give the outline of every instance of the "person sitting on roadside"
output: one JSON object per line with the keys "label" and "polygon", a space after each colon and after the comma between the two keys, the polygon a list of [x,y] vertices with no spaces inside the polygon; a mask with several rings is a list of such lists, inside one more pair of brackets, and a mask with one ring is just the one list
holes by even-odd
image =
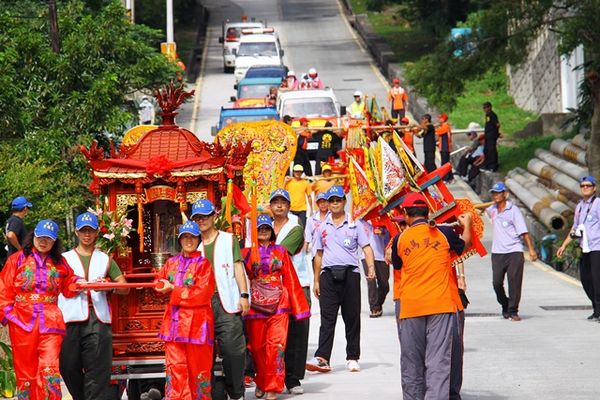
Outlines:
{"label": "person sitting on roadside", "polygon": [[459,161],[458,167],[457,169],[460,176],[467,179],[470,184],[474,181],[475,177],[480,173],[480,168],[483,164],[485,160],[484,151],[484,134],[480,134],[478,138],[475,130],[467,133],[471,142],[470,146],[463,155]]}

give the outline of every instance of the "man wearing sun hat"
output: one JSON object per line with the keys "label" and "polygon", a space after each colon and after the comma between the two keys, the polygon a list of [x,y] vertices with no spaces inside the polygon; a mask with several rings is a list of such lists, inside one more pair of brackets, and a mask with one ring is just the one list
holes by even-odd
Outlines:
{"label": "man wearing sun hat", "polygon": [[[526,243],[532,261],[537,260],[537,253],[530,237],[522,214],[518,207],[508,200],[507,186],[502,182],[496,182],[490,190],[491,196],[494,204],[485,210],[493,224],[493,232],[491,257],[493,277],[493,285],[498,301],[502,308],[502,314],[504,318],[517,322],[522,320],[518,313],[521,293],[524,265],[524,260],[522,240]],[[506,296],[504,285],[505,276],[507,275],[509,295]]]}
{"label": "man wearing sun hat", "polygon": [[[73,400],[83,400],[103,397],[109,384],[112,362],[112,338],[110,305],[105,291],[84,291],[71,298],[59,295],[58,304],[66,324],[66,335],[63,341],[60,356],[60,372]],[[90,282],[110,280],[119,283],[127,283],[115,261],[107,254],[94,247],[99,233],[99,223],[96,215],[90,212],[86,212],[77,216],[75,225],[78,242],[77,247],[62,254],[75,275],[83,277]],[[123,295],[128,293],[127,288],[114,291]]]}
{"label": "man wearing sun hat", "polygon": [[582,198],[576,207],[572,228],[557,252],[557,257],[562,257],[566,248],[572,240],[578,240],[582,251],[582,256],[580,260],[580,278],[585,292],[592,303],[593,311],[588,320],[600,322],[600,201],[597,201],[596,190],[596,179],[592,176],[585,176],[580,179],[580,187]]}
{"label": "man wearing sun hat", "polygon": [[355,221],[345,212],[346,196],[342,187],[335,185],[330,188],[327,194],[330,212],[315,234],[315,247],[317,251],[313,261],[314,277],[314,294],[319,300],[321,312],[321,322],[318,347],[313,358],[305,364],[308,371],[331,372],[330,362],[338,313],[340,307],[346,330],[346,368],[351,372],[361,371],[358,362],[360,358],[360,315],[361,305],[359,257],[358,251],[361,247],[365,255],[367,270],[367,279],[371,280],[375,278],[375,268],[373,251],[369,243],[369,234],[362,220]]}
{"label": "man wearing sun hat", "polygon": [[451,251],[459,255],[471,240],[471,220],[468,214],[459,216],[459,221],[463,227],[462,239],[449,227],[433,227],[428,223],[429,209],[427,201],[423,194],[412,192],[405,196],[402,202],[407,228],[395,238],[392,247],[392,258],[394,269],[400,270],[400,330],[402,387],[405,398],[416,399],[421,398],[448,399],[450,395],[451,354],[453,339],[453,330],[458,324],[458,313],[463,309],[451,261]]}
{"label": "man wearing sun hat", "polygon": [[212,265],[214,271],[217,289],[212,299],[212,306],[214,314],[214,324],[215,336],[219,343],[225,375],[226,392],[231,399],[241,399],[244,394],[244,378],[246,346],[241,315],[245,315],[249,310],[249,294],[245,269],[238,240],[230,233],[218,230],[215,225],[217,213],[213,203],[207,199],[201,199],[192,204],[191,219],[199,225],[202,240],[199,249]]}
{"label": "man wearing sun hat", "polygon": [[288,192],[290,196],[290,211],[297,216],[303,228],[306,224],[307,210],[309,202],[311,202],[311,185],[306,178],[302,177],[304,170],[303,166],[297,163],[293,168],[293,177],[285,182],[285,188]]}
{"label": "man wearing sun hat", "polygon": [[9,256],[18,251],[22,248],[23,241],[27,232],[24,225],[23,220],[32,206],[32,203],[22,196],[18,196],[11,201],[11,215],[8,219],[5,226],[5,233],[7,241],[7,255]]}

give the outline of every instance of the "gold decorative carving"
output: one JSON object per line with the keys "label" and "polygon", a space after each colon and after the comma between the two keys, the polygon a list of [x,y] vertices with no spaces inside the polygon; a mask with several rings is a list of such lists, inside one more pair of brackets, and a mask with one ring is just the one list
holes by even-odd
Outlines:
{"label": "gold decorative carving", "polygon": [[200,192],[187,192],[186,195],[186,201],[190,203],[193,203],[201,199],[207,199],[208,197],[207,191],[204,191]]}
{"label": "gold decorative carving", "polygon": [[153,202],[157,200],[162,200],[175,201],[177,192],[175,188],[165,185],[155,185],[145,190],[146,200],[147,204]]}
{"label": "gold decorative carving", "polygon": [[127,347],[127,351],[133,353],[147,353],[164,352],[164,342],[159,341],[155,342],[139,343],[141,342],[134,343],[130,343]]}
{"label": "gold decorative carving", "polygon": [[170,296],[158,294],[155,290],[146,288],[138,292],[139,304],[139,308],[138,310],[142,312],[147,311],[164,311],[165,307],[169,302]]}
{"label": "gold decorative carving", "polygon": [[128,207],[137,205],[137,194],[116,194],[116,210],[118,215],[125,215]]}

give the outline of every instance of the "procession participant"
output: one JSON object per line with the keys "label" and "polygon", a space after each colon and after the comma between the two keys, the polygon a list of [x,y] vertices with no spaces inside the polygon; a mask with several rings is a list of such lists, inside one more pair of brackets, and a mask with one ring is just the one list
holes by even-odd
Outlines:
{"label": "procession participant", "polygon": [[327,201],[327,194],[324,192],[317,192],[315,198],[315,211],[307,221],[307,224],[304,231],[305,249],[311,248],[311,261],[316,253],[316,250],[314,245],[315,233],[325,219],[329,211],[329,205]]}
{"label": "procession participant", "polygon": [[317,253],[314,259],[314,294],[319,299],[321,314],[321,322],[318,348],[313,359],[306,363],[306,369],[310,371],[327,372],[331,371],[330,360],[338,311],[340,307],[346,330],[346,368],[351,372],[361,371],[358,362],[360,355],[360,271],[358,267],[358,247],[362,248],[367,262],[367,279],[371,280],[375,278],[375,272],[373,251],[370,246],[368,234],[361,220],[354,221],[344,210],[346,203],[346,196],[342,187],[336,185],[329,190],[327,196],[330,212],[325,221],[317,231],[315,242]]}
{"label": "procession participant", "polygon": [[332,186],[336,184],[337,179],[332,179],[332,167],[328,164],[324,164],[321,171],[322,177],[321,179],[317,178],[317,180],[313,183],[312,188],[312,193],[326,193]]}
{"label": "procession participant", "polygon": [[297,78],[296,77],[295,72],[290,70],[287,74],[287,75],[286,79],[281,83],[286,82],[285,87],[282,86],[283,91],[287,91],[298,90],[299,86],[299,83]]}
{"label": "procession participant", "polygon": [[[259,247],[260,264],[252,264],[249,248],[244,249],[244,256],[246,271],[251,282],[252,300],[251,310],[245,318],[249,341],[249,348],[255,363],[256,373],[255,379],[256,387],[255,394],[258,399],[266,395],[266,400],[273,400],[283,390],[287,375],[287,369],[283,366],[287,363],[282,356],[287,351],[286,343],[290,336],[288,330],[289,322],[293,319],[297,324],[310,317],[310,310],[297,275],[285,246],[275,244],[274,222],[267,214],[260,214],[257,221],[258,231],[257,236]],[[303,394],[290,389],[301,388],[298,380],[298,385],[288,389],[292,394]],[[288,318],[291,313],[294,318]]]}
{"label": "procession participant", "polygon": [[200,229],[197,223],[190,220],[179,226],[178,240],[182,250],[180,254],[169,258],[159,272],[156,279],[164,285],[160,288],[155,288],[157,292],[170,295],[161,326],[159,337],[165,341],[165,367],[166,371],[165,400],[211,400],[211,372],[213,361],[213,349],[214,343],[213,328],[214,322],[211,302],[215,289],[215,280],[213,271],[209,262],[197,249],[200,242]]}
{"label": "procession participant", "polygon": [[[390,270],[389,266],[385,261],[385,249],[386,245],[389,241],[390,237],[389,233],[385,227],[373,226],[371,222],[366,222],[365,225],[368,229],[370,234],[370,238],[369,242],[374,254],[375,273],[376,279],[367,281],[368,297],[370,312],[370,318],[377,318],[383,316],[383,310],[382,308],[389,290],[389,282]],[[368,273],[367,261],[363,257],[362,262],[365,274]]]}
{"label": "procession participant", "polygon": [[[452,134],[450,125],[448,122],[448,115],[446,114],[439,115],[440,126],[435,129],[435,134],[438,138],[439,141],[438,146],[440,152],[441,160],[441,166],[449,162],[450,162],[450,153],[452,149]],[[443,178],[444,181],[449,183],[453,181],[453,177],[452,168]]]}
{"label": "procession participant", "polygon": [[214,329],[223,361],[226,391],[231,399],[241,399],[244,394],[244,377],[246,344],[241,316],[245,315],[249,309],[249,296],[245,271],[238,240],[230,233],[217,230],[215,224],[217,216],[215,206],[208,199],[200,199],[192,205],[191,219],[198,224],[201,232],[201,243],[199,249],[212,265],[216,282],[216,289],[212,298],[212,307],[214,315]]}
{"label": "procession participant", "polygon": [[291,200],[290,211],[297,216],[303,228],[306,224],[306,216],[308,205],[311,201],[312,197],[311,186],[307,179],[302,177],[304,170],[301,164],[296,164],[293,168],[293,178],[286,178],[285,188],[288,192]]}
{"label": "procession participant", "polygon": [[23,241],[27,233],[23,220],[32,207],[32,203],[22,196],[18,196],[11,201],[11,215],[8,219],[5,226],[5,234],[7,241],[7,257],[22,249]]}
{"label": "procession participant", "polygon": [[316,89],[324,89],[324,86],[325,87],[323,82],[318,75],[318,71],[314,68],[310,68],[308,72],[308,75],[311,81],[311,88]]}
{"label": "procession participant", "polygon": [[416,155],[414,145],[414,126],[409,126],[410,120],[405,117],[401,119],[401,125],[406,126],[402,130],[400,136],[403,141],[411,152]]}
{"label": "procession participant", "polygon": [[391,114],[392,118],[399,122],[405,117],[406,110],[408,106],[408,95],[405,89],[400,86],[400,79],[396,78],[392,81],[393,86],[388,92],[387,98],[390,105]]}
{"label": "procession participant", "polygon": [[312,170],[308,153],[307,151],[309,138],[312,138],[312,133],[309,129],[309,120],[306,118],[302,118],[299,120],[301,129],[298,133],[298,143],[296,153],[294,159],[294,164],[302,165],[304,173],[308,176],[312,176]]}
{"label": "procession participant", "polygon": [[[105,391],[109,385],[112,363],[112,337],[110,305],[105,291],[91,291],[80,293],[71,299],[60,295],[58,301],[66,326],[66,335],[63,341],[60,356],[60,373],[73,400],[81,400],[102,399],[106,397]],[[114,282],[127,283],[115,261],[107,254],[94,248],[100,227],[96,216],[88,211],[77,216],[75,225],[78,242],[77,247],[63,254],[65,261],[75,275],[84,277],[88,282],[103,281],[108,277]],[[115,293],[124,295],[128,293],[128,289],[116,289]]]}
{"label": "procession participant", "polygon": [[366,111],[366,103],[363,99],[363,95],[361,91],[358,90],[353,93],[354,102],[349,105],[350,117],[356,119],[364,119]]}
{"label": "procession participant", "polygon": [[74,275],[73,270],[66,265],[61,255],[62,247],[58,234],[59,228],[54,221],[46,219],[38,222],[33,233],[29,233],[24,240],[22,249],[8,258],[0,275],[0,320],[8,321],[17,388],[16,395],[18,399],[41,400],[58,400],[62,398],[59,368],[59,354],[65,330],[65,325],[62,314],[58,306],[58,296],[60,292],[68,298],[78,294],[70,288],[71,284],[85,280]]}
{"label": "procession participant", "polygon": [[485,113],[485,121],[484,132],[485,136],[484,147],[485,163],[483,169],[489,170],[494,172],[497,171],[499,165],[498,160],[497,141],[500,136],[500,125],[497,114],[492,109],[492,104],[486,101],[483,105],[483,109]]}
{"label": "procession participant", "polygon": [[600,202],[596,201],[596,179],[592,176],[586,176],[580,179],[580,187],[582,198],[576,206],[574,219],[572,228],[557,252],[557,257],[562,257],[566,248],[573,239],[580,241],[578,246],[582,248],[582,256],[579,263],[581,281],[585,292],[592,304],[593,312],[587,319],[594,321],[600,321],[600,227],[599,223],[600,219]]}
{"label": "procession participant", "polygon": [[[315,157],[315,175],[320,175],[322,172],[322,165],[331,157],[335,158],[337,154],[337,151],[341,150],[342,146],[342,138],[337,134],[331,130],[320,130],[313,135],[314,139],[318,141],[318,148]],[[331,121],[327,121],[324,126],[327,128],[332,127]]]}
{"label": "procession participant", "polygon": [[[492,221],[493,225],[492,252],[491,258],[493,277],[493,285],[497,300],[502,307],[502,314],[504,318],[513,321],[521,321],[518,311],[521,295],[524,265],[523,245],[521,239],[525,241],[529,250],[530,257],[533,262],[537,259],[537,253],[530,237],[522,214],[518,207],[508,200],[507,188],[503,182],[496,182],[490,190],[491,196],[494,204],[485,210]],[[505,275],[507,276],[509,295],[507,298],[504,286]]]}
{"label": "procession participant", "polygon": [[[273,216],[273,226],[276,237],[276,244],[286,248],[291,259],[304,294],[306,301],[310,306],[310,274],[304,250],[304,236],[303,229],[294,215],[289,213],[290,205],[289,193],[283,189],[277,189],[271,193],[269,206]],[[291,394],[303,394],[301,382],[305,375],[304,367],[307,360],[309,328],[309,319],[299,320],[289,319],[287,345],[285,355],[286,372],[285,377],[285,386]]]}
{"label": "procession participant", "polygon": [[269,92],[265,98],[265,105],[269,107],[273,107],[276,105],[277,99],[277,87],[270,87]]}
{"label": "procession participant", "polygon": [[421,119],[421,127],[423,128],[424,132],[422,136],[423,140],[424,161],[424,165],[427,172],[431,172],[437,169],[435,162],[436,137],[435,133],[435,129],[431,122],[431,114],[424,114]]}
{"label": "procession participant", "polygon": [[404,397],[411,399],[449,399],[450,390],[451,360],[453,329],[456,325],[457,312],[463,309],[458,290],[451,262],[451,251],[459,256],[471,240],[471,220],[468,214],[459,216],[459,221],[463,227],[463,236],[462,240],[450,227],[431,227],[428,222],[429,211],[425,197],[420,193],[410,192],[402,203],[408,228],[399,235],[392,246],[392,257],[394,268],[401,270],[400,279],[400,312],[401,324],[400,329],[402,386]]}

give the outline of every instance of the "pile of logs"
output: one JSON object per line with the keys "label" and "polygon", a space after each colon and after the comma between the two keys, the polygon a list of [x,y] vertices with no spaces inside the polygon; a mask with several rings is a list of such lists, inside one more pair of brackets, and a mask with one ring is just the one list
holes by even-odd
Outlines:
{"label": "pile of logs", "polygon": [[553,140],[550,147],[550,151],[538,148],[535,152],[535,157],[528,162],[526,171],[521,168],[515,168],[508,173],[505,183],[509,189],[537,218],[544,226],[553,231],[560,231],[570,228],[575,205],[580,195],[579,181],[583,176],[590,175],[586,166],[586,151],[588,143],[581,133],[569,141],[558,139]]}

